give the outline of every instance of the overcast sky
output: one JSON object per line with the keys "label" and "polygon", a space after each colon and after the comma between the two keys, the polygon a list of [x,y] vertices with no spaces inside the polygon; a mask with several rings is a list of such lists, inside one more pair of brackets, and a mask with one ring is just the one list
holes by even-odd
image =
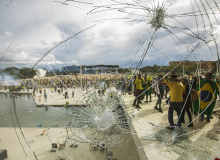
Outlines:
{"label": "overcast sky", "polygon": [[[151,0],[142,0],[142,4],[152,9],[150,13],[137,6],[131,9],[130,5],[114,5],[120,9],[102,11],[107,8],[99,8],[96,13],[87,14],[98,6],[104,6],[109,7],[110,4],[117,4],[110,0],[80,0],[80,2],[86,2],[88,4],[62,0],[61,1],[43,0],[0,0],[0,58],[4,57],[0,63],[0,68],[4,68],[12,66],[19,67],[32,67],[42,56],[59,43],[83,30],[85,30],[66,42],[59,45],[50,52],[35,68],[43,67],[49,69],[62,67],[65,65],[89,65],[106,64],[118,65],[121,67],[136,67],[146,49],[155,29],[150,22],[156,9]],[[192,51],[186,47],[189,46],[195,51],[186,59],[191,60],[217,60],[217,50],[212,40],[215,38],[217,43],[219,43],[220,26],[216,19],[220,20],[219,11],[213,1],[209,0],[209,5],[204,1],[203,5],[207,9],[206,13],[201,3],[197,3],[201,12],[209,14],[210,22],[206,15],[202,17],[197,6],[193,3],[193,8],[190,0],[172,0],[167,8],[164,22],[172,33],[162,28],[158,29],[156,38],[152,46],[148,51],[140,67],[148,65],[166,65],[169,60],[182,60]],[[200,40],[189,35],[190,34],[195,37],[199,34],[200,38],[204,38],[208,42],[209,48],[205,43]],[[185,33],[170,28],[170,26],[190,29],[182,29]],[[135,4],[132,0],[119,0],[126,3]],[[65,5],[59,2],[64,2],[69,5]],[[196,19],[193,15],[195,9]],[[159,1],[159,7],[163,1]],[[215,1],[220,4],[220,0]],[[211,6],[212,10],[207,8]],[[211,29],[210,21],[212,25]]]}

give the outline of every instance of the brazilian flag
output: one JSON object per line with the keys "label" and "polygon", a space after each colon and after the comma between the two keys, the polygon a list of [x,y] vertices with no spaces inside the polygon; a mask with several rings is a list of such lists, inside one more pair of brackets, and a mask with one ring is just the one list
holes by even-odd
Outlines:
{"label": "brazilian flag", "polygon": [[[146,83],[144,82],[142,82],[142,89],[143,87],[142,92],[143,94],[142,93],[140,98],[142,101],[144,98],[146,92],[145,91],[146,91]],[[144,94],[143,92],[145,92]]]}
{"label": "brazilian flag", "polygon": [[[142,92],[143,94],[141,95],[141,100],[143,100],[145,95],[147,96],[150,95],[152,93],[152,88],[149,88],[150,87],[153,85],[150,83],[150,81],[147,81],[146,83],[144,82],[142,84],[143,89]],[[149,88],[149,89],[148,88]],[[148,89],[148,90],[147,89]],[[147,90],[147,91],[146,90]],[[144,92],[144,93],[143,92]]]}
{"label": "brazilian flag", "polygon": [[[148,96],[149,95],[152,93],[152,87],[151,88],[152,85],[151,82],[149,80],[147,80],[147,86],[146,86],[146,89],[148,89],[146,92],[146,95]],[[151,87],[150,89],[149,87]],[[148,88],[149,88],[149,89]]]}
{"label": "brazilian flag", "polygon": [[216,101],[218,90],[217,83],[214,81],[209,81],[205,79],[204,79],[200,81],[200,85],[198,81],[196,85],[197,97],[196,101],[193,102],[193,107],[196,112],[199,113],[203,112],[205,110],[204,114],[211,116],[216,103]]}

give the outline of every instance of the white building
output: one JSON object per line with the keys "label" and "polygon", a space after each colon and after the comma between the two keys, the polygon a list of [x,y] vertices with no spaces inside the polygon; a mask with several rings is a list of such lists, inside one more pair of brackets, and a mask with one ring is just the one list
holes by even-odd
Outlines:
{"label": "white building", "polygon": [[36,69],[36,76],[35,74],[34,78],[38,78],[45,77],[47,71],[43,69]]}
{"label": "white building", "polygon": [[130,72],[133,74],[139,74],[139,72],[140,74],[139,69],[135,68],[129,68]]}

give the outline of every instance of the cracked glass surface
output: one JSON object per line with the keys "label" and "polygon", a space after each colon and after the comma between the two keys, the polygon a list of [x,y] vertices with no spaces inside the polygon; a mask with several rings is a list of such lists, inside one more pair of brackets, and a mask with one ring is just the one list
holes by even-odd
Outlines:
{"label": "cracked glass surface", "polygon": [[[1,94],[2,101],[4,101],[5,106],[10,106],[10,111],[7,107],[3,109],[5,114],[1,116],[2,126],[11,126],[20,128],[21,133],[23,127],[33,127],[40,123],[44,122],[43,126],[48,132],[50,128],[65,128],[63,133],[65,138],[57,139],[58,142],[74,146],[86,143],[90,144],[91,151],[96,147],[100,149],[107,148],[119,148],[133,141],[133,135],[137,134],[136,130],[132,127],[132,123],[139,123],[139,129],[142,129],[143,123],[154,131],[150,133],[144,130],[142,139],[146,140],[146,145],[135,146],[137,142],[131,145],[136,149],[145,148],[149,148],[145,155],[137,159],[143,159],[147,157],[154,151],[159,152],[166,159],[213,159],[219,156],[219,143],[212,139],[219,139],[213,136],[219,125],[219,118],[213,117],[217,125],[209,129],[211,132],[201,134],[195,142],[189,139],[196,136],[196,132],[202,130],[202,126],[192,130],[182,129],[176,128],[172,131],[165,129],[167,123],[156,124],[151,120],[144,119],[143,115],[129,103],[125,104],[122,89],[128,78],[127,77],[132,74],[128,71],[124,71],[124,76],[119,75],[118,80],[111,88],[105,89],[105,95],[99,95],[98,90],[103,90],[106,83],[102,80],[98,80],[97,88],[86,91],[81,90],[80,78],[74,79],[71,75],[67,73],[67,77],[76,83],[77,88],[81,96],[75,102],[84,106],[76,107],[70,105],[65,108],[58,108],[51,105],[45,105],[41,108],[35,108],[33,99],[27,95],[12,95],[8,93]],[[212,0],[188,1],[192,5],[188,12],[177,13],[169,13],[169,8],[175,5],[175,1],[148,1],[129,1],[106,1],[104,6],[98,2],[65,0],[67,1],[53,1],[60,5],[73,6],[82,9],[85,5],[90,8],[87,19],[92,15],[96,15],[97,19],[91,26],[75,34],[71,37],[65,37],[65,39],[46,52],[43,57],[33,64],[33,70],[40,61],[44,61],[44,58],[60,45],[66,42],[68,47],[68,41],[86,30],[91,30],[96,25],[110,21],[122,21],[129,25],[135,23],[143,23],[146,27],[139,39],[135,42],[138,44],[133,57],[128,64],[128,68],[132,66],[138,69],[152,49],[160,53],[163,57],[168,59],[168,63],[173,57],[183,55],[180,57],[182,61],[165,75],[167,75],[183,63],[190,56],[195,56],[196,61],[200,61],[194,54],[200,52],[202,57],[203,52],[198,48],[201,44],[215,59],[219,59],[218,46],[218,34],[215,29],[214,22],[219,21],[219,1]],[[169,46],[179,46],[178,53],[172,53],[168,55],[162,52],[168,48],[160,48],[159,38],[160,34],[166,34],[172,42]],[[107,17],[103,19],[98,19],[98,15],[110,12],[111,10],[119,14],[115,17]],[[70,159],[75,159],[73,155],[69,156],[71,151],[56,150],[57,154]],[[66,79],[59,78],[55,73],[55,79],[48,78],[55,86],[57,82],[62,82]],[[31,148],[31,141],[26,141],[35,158],[38,159],[38,152]],[[184,18],[188,17],[194,22],[193,27],[188,25]],[[31,82],[33,86],[43,86],[35,81],[30,81],[24,76],[26,82]],[[18,35],[28,25],[33,26],[28,21],[24,28],[20,28]],[[22,106],[23,101],[27,101],[28,109]],[[46,134],[50,144],[52,143],[50,134]],[[16,1],[12,1],[6,5],[16,5]],[[8,123],[5,119],[9,118],[13,120],[13,123]],[[7,53],[8,47],[0,61],[1,62]],[[93,82],[89,88],[96,87]],[[196,115],[193,121],[198,122]],[[158,73],[164,68],[161,68],[156,72]],[[17,34],[11,43],[17,38]],[[70,94],[72,90],[67,88]],[[57,96],[54,92],[50,94]],[[36,116],[30,118],[31,114]],[[26,139],[27,134],[22,137]],[[218,61],[215,65],[219,66]],[[31,108],[30,112],[26,111]],[[219,106],[218,101],[216,106]],[[26,157],[31,156],[27,154]],[[28,112],[29,115],[25,116]],[[116,83],[118,84],[116,89]]]}

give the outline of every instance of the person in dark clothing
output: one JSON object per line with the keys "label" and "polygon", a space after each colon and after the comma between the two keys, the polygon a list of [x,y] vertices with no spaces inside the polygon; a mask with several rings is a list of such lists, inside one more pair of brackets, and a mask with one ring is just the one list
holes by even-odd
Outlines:
{"label": "person in dark clothing", "polygon": [[[192,89],[196,90],[196,86],[197,80],[198,80],[196,76],[192,78],[192,82],[191,86],[192,84]],[[196,116],[197,114],[195,110],[192,109],[194,108],[191,108],[192,114],[193,112]]]}
{"label": "person in dark clothing", "polygon": [[68,98],[68,92],[65,92],[65,99]]}
{"label": "person in dark clothing", "polygon": [[[133,82],[132,82],[134,87],[135,87],[135,83],[136,77],[135,75],[134,78]],[[133,93],[135,97],[135,88],[133,92]]]}
{"label": "person in dark clothing", "polygon": [[[159,112],[163,113],[162,109],[161,108],[162,99],[164,92],[164,85],[160,84],[156,84],[155,89],[158,99],[154,108],[158,110]],[[163,78],[161,74],[158,78],[158,82],[162,81],[162,77]],[[159,108],[157,107],[159,104]]]}
{"label": "person in dark clothing", "polygon": [[[165,97],[166,98],[167,98],[167,94],[168,94],[170,90],[168,86],[165,86],[165,92],[166,90]],[[169,82],[167,75],[164,80],[164,82]]]}
{"label": "person in dark clothing", "polygon": [[187,112],[189,119],[189,121],[190,125],[189,123],[188,127],[193,127],[193,123],[191,123],[192,120],[192,116],[190,110],[191,109],[192,111],[192,102],[191,98],[190,89],[188,82],[188,76],[183,76],[182,81],[184,87],[183,94],[182,112],[181,116],[180,120],[181,118],[181,123],[185,123],[185,117],[184,119],[185,114],[185,110]]}
{"label": "person in dark clothing", "polygon": [[192,82],[192,89],[195,89],[196,90],[197,77],[193,77]]}

